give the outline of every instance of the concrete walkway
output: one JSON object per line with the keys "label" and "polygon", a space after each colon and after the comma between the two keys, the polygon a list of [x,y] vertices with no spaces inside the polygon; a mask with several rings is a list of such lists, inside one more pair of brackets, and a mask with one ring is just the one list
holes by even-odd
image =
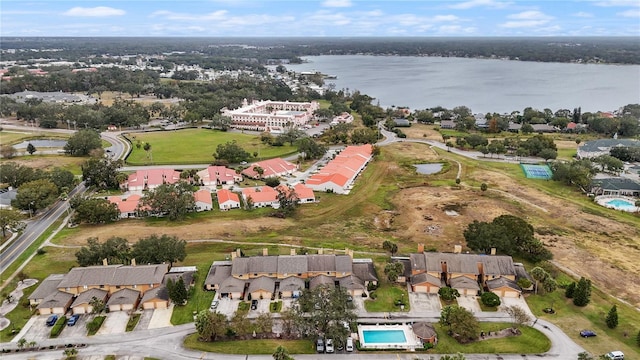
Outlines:
{"label": "concrete walkway", "polygon": [[10,293],[10,299],[4,299],[0,307],[0,330],[4,330],[10,325],[10,321],[3,315],[5,315],[13,310],[18,306],[23,295],[23,291],[24,289],[34,285],[39,281],[35,279],[26,279],[23,281],[19,281],[15,290]]}

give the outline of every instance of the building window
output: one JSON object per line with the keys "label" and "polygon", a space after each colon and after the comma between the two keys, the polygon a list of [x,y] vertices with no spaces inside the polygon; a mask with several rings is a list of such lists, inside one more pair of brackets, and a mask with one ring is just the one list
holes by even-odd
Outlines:
{"label": "building window", "polygon": [[116,285],[116,289],[120,289],[122,287],[120,285]]}
{"label": "building window", "polygon": [[138,287],[137,286],[135,283],[133,286],[134,289]]}
{"label": "building window", "polygon": [[104,285],[100,285],[100,287],[102,290],[105,286]]}

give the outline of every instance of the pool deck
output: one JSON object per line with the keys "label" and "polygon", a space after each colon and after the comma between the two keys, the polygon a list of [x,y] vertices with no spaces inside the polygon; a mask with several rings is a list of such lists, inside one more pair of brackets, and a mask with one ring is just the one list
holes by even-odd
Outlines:
{"label": "pool deck", "polygon": [[604,207],[621,211],[630,212],[636,212],[640,211],[640,208],[634,206],[622,208],[612,205],[606,203],[609,201],[618,199],[622,200],[631,204],[635,204],[636,199],[629,197],[621,195],[602,195],[594,198],[594,201],[598,204]]}
{"label": "pool deck", "polygon": [[[367,349],[399,349],[414,350],[417,348],[422,348],[423,345],[420,339],[418,339],[412,330],[411,325],[401,324],[403,325],[393,324],[383,324],[381,325],[358,325],[358,337],[361,347]],[[363,331],[376,331],[385,330],[403,330],[406,341],[405,342],[399,343],[365,343],[364,338]]]}

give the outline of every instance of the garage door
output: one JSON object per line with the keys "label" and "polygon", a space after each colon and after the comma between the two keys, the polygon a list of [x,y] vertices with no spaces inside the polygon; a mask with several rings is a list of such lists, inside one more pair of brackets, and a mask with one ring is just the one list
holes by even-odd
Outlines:
{"label": "garage door", "polygon": [[504,294],[503,297],[513,298],[517,298],[519,295],[519,293],[515,291],[503,291]]}
{"label": "garage door", "polygon": [[427,286],[414,286],[414,292],[428,293],[428,289]]}
{"label": "garage door", "polygon": [[77,307],[73,309],[73,314],[84,314],[86,313],[86,309],[83,307]]}

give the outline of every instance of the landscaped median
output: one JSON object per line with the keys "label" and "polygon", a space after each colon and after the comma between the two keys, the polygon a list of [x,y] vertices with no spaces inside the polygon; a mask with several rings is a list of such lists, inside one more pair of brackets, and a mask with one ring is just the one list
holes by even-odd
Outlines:
{"label": "landscaped median", "polygon": [[198,340],[198,333],[189,335],[185,340],[184,346],[189,349],[209,352],[231,354],[243,354],[248,355],[269,354],[273,354],[278,346],[283,346],[291,354],[311,354],[315,352],[314,343],[310,340],[293,340],[271,339],[239,340],[225,341],[203,342]]}

